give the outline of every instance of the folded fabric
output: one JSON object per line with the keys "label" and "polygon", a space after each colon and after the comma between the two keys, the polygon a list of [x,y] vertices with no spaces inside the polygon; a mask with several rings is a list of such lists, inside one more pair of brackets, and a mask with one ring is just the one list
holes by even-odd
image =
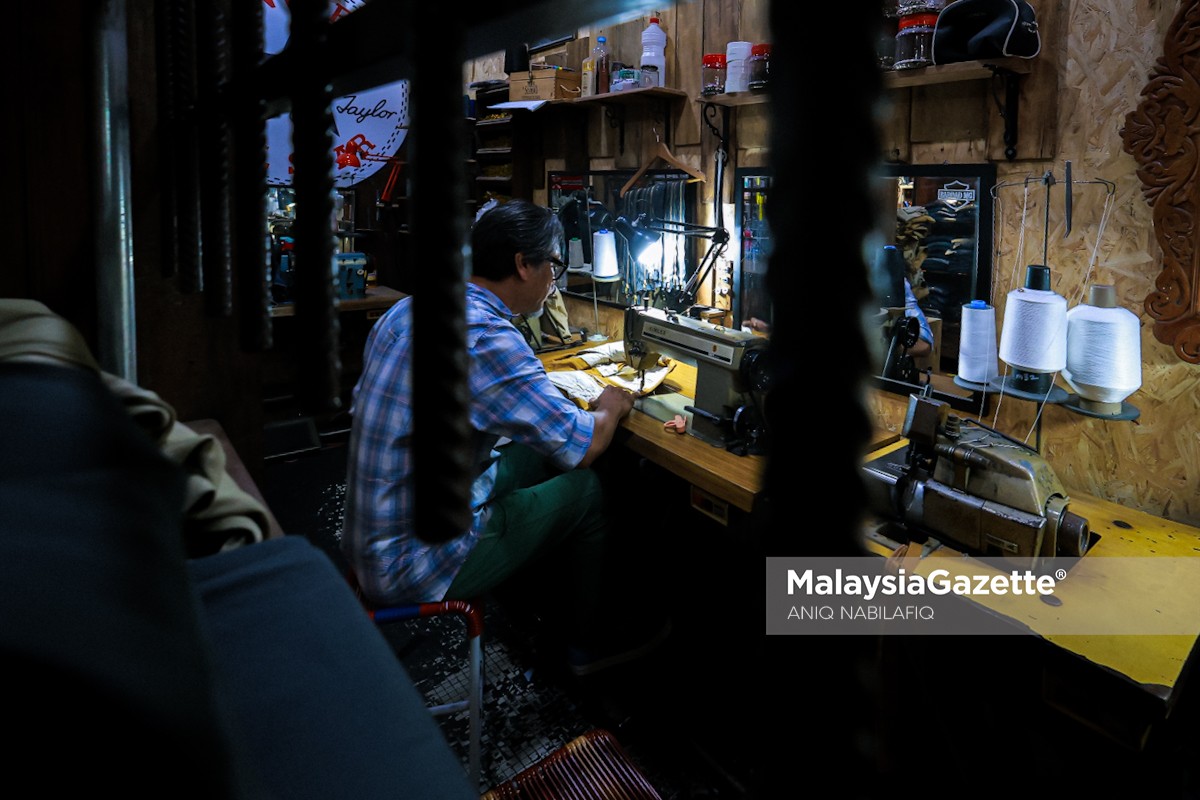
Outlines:
{"label": "folded fabric", "polygon": [[612,341],[567,355],[551,361],[546,367],[550,370],[564,369],[583,370],[592,368],[600,364],[615,362],[625,362],[627,358],[625,353],[623,341]]}
{"label": "folded fabric", "polygon": [[650,394],[660,386],[670,372],[674,369],[675,363],[669,359],[660,357],[658,365],[652,368],[646,369],[643,373],[627,365],[611,371],[605,370],[600,373],[601,380],[629,391],[640,397]]}
{"label": "folded fabric", "polygon": [[594,370],[562,369],[551,370],[547,374],[552,383],[581,408],[589,409],[607,385],[617,386],[640,397],[650,394],[658,388],[675,366],[674,362],[664,358],[658,366],[646,370],[644,375],[626,365],[608,363],[597,366]]}

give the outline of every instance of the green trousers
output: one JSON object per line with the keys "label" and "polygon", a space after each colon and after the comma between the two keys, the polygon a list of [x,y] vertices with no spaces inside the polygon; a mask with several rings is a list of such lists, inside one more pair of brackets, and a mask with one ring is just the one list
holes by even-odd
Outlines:
{"label": "green trousers", "polygon": [[586,468],[560,472],[529,447],[513,443],[502,446],[491,516],[477,542],[446,594],[446,599],[468,599],[478,597],[513,579],[540,582],[535,586],[521,586],[522,593],[542,595],[579,634],[590,630],[597,624],[606,560],[607,528],[601,483],[595,471]]}

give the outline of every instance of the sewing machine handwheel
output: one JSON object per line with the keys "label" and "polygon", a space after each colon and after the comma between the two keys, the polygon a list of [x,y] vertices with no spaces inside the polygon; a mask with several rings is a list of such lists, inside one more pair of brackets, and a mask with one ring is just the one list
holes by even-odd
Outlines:
{"label": "sewing machine handwheel", "polygon": [[892,334],[899,344],[906,349],[910,348],[916,344],[920,334],[920,322],[914,317],[903,316],[905,317],[898,317],[893,324]]}
{"label": "sewing machine handwheel", "polygon": [[1060,555],[1072,557],[1082,557],[1087,551],[1090,541],[1090,531],[1088,521],[1084,518],[1071,512],[1063,510],[1060,518],[1058,540]]}
{"label": "sewing machine handwheel", "polygon": [[767,347],[748,350],[743,356],[741,366],[742,376],[746,384],[751,390],[764,392],[770,390],[773,376],[770,367],[770,360]]}

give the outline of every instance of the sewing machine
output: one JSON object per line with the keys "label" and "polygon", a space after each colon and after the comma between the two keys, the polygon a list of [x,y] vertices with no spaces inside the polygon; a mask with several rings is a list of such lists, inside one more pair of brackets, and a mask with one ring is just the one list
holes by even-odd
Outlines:
{"label": "sewing machine", "polygon": [[656,362],[660,353],[697,366],[697,377],[694,404],[683,406],[692,416],[686,432],[714,445],[724,447],[739,454],[764,452],[766,434],[763,406],[771,378],[766,359],[768,342],[765,337],[717,325],[676,312],[637,306],[625,310],[624,341],[626,353],[637,368],[643,369]]}
{"label": "sewing machine", "polygon": [[908,527],[912,539],[955,545],[972,555],[1001,558],[1027,570],[1042,571],[1057,557],[1083,557],[1090,543],[1089,521],[1069,510],[1069,497],[1048,463],[1035,450],[979,422],[949,414],[950,405],[924,395],[911,394],[903,431],[909,445],[865,464],[863,468],[871,509],[880,516]]}

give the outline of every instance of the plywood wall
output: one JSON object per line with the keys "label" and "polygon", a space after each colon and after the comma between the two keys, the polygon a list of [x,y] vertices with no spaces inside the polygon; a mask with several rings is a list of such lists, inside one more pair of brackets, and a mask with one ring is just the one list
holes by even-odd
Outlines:
{"label": "plywood wall", "polygon": [[[1200,368],[1183,363],[1151,334],[1151,320],[1142,307],[1160,267],[1161,255],[1132,157],[1123,152],[1120,134],[1126,115],[1136,107],[1145,80],[1162,50],[1162,40],[1178,7],[1177,2],[1101,0],[1071,0],[1060,68],[1056,158],[1052,161],[998,163],[999,202],[996,209],[993,302],[1002,321],[1006,294],[1023,280],[1025,264],[1045,262],[1052,268],[1054,288],[1073,305],[1085,296],[1088,283],[1114,284],[1121,304],[1142,320],[1143,387],[1127,399],[1141,411],[1136,422],[1111,422],[1080,416],[1052,403],[1040,411],[1043,452],[1067,487],[1190,524],[1200,524]],[[1007,397],[983,420],[1032,443],[1037,441],[1037,404]],[[1048,171],[1061,182],[1068,159],[1076,180],[1110,180],[1113,191],[1096,184],[1075,184],[1072,232],[1066,235],[1062,184],[1050,188],[1050,227],[1045,226],[1046,192],[1041,180]],[[898,430],[903,420],[903,406],[896,399],[873,395],[866,400],[886,428]],[[1028,178],[1035,179],[1027,197],[1025,187]]]}

